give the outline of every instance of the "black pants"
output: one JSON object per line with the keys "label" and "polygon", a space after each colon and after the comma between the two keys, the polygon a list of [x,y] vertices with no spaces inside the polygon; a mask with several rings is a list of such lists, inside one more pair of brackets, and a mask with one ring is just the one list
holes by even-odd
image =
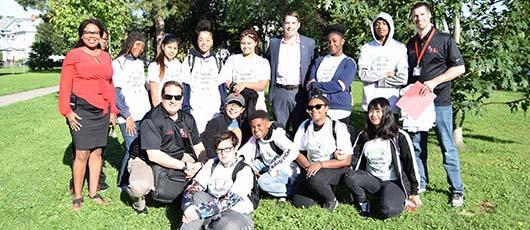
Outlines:
{"label": "black pants", "polygon": [[404,192],[401,188],[398,181],[382,181],[366,171],[362,170],[358,170],[356,171],[351,171],[345,175],[345,183],[352,193],[355,200],[360,203],[367,202],[366,193],[364,192],[375,195],[379,202],[377,209],[380,213],[382,218],[387,218],[399,215],[404,211],[406,198]]}
{"label": "black pants", "polygon": [[335,200],[335,195],[332,186],[336,186],[339,184],[341,177],[347,172],[352,170],[347,167],[343,168],[333,169],[321,169],[313,176],[309,178],[306,178],[306,171],[302,172],[299,177],[295,189],[293,199],[293,205],[298,208],[303,207],[307,207],[322,203],[330,202]]}

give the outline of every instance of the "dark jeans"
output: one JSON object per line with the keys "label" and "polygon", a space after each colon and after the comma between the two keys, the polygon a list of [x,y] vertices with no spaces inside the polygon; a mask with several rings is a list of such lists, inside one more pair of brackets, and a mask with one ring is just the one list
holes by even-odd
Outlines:
{"label": "dark jeans", "polygon": [[399,215],[405,210],[405,192],[400,188],[399,181],[382,181],[366,171],[362,170],[358,170],[356,171],[351,171],[345,175],[345,182],[349,190],[351,191],[354,198],[357,202],[362,203],[367,202],[366,193],[373,194],[379,202],[377,209],[380,213],[382,218],[387,218]]}
{"label": "dark jeans", "polygon": [[335,195],[332,186],[337,186],[339,183],[342,176],[346,173],[352,169],[345,167],[344,168],[332,169],[326,169],[328,168],[321,169],[313,176],[309,178],[306,178],[306,171],[302,172],[299,177],[296,185],[294,194],[293,199],[293,205],[299,208],[312,206],[317,204],[322,203],[330,202],[335,200]]}

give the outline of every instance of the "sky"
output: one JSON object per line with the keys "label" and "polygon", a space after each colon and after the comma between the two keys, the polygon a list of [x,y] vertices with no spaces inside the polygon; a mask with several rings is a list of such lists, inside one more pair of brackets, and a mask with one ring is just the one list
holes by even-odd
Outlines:
{"label": "sky", "polygon": [[0,6],[1,4],[0,11],[0,16],[5,17],[12,17],[27,18],[31,17],[32,13],[38,15],[39,13],[40,12],[34,10],[30,10],[30,12],[25,11],[22,6],[21,6],[14,0],[0,0]]}

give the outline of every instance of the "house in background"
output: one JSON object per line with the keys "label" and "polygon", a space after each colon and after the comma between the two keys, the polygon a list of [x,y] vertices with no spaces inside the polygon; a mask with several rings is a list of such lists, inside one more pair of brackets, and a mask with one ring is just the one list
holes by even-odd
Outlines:
{"label": "house in background", "polygon": [[0,50],[2,53],[2,58],[4,63],[9,62],[13,62],[26,60],[29,58],[29,54],[31,50],[31,46],[34,41],[37,30],[36,28],[38,24],[42,22],[42,19],[38,18],[38,16],[32,15],[29,17],[0,17]]}

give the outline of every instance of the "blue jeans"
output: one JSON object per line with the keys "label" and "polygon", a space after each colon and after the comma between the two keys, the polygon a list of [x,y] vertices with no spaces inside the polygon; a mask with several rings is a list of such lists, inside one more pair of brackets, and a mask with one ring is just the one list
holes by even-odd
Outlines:
{"label": "blue jeans", "polygon": [[126,169],[127,163],[129,159],[130,155],[129,154],[129,148],[134,139],[138,137],[138,133],[139,129],[140,121],[135,121],[136,131],[137,132],[133,135],[129,135],[126,131],[126,124],[124,123],[119,125],[124,141],[125,148],[125,152],[120,168],[117,185],[120,186],[122,182],[122,178],[124,173]]}
{"label": "blue jeans", "polygon": [[[291,195],[294,188],[294,183],[299,174],[298,166],[296,162],[291,162],[290,167],[285,167],[279,170],[279,175],[275,177],[272,176],[268,173],[263,173],[258,179],[258,185],[260,189],[275,197],[286,197]],[[254,167],[260,171],[267,167],[261,160],[255,160],[251,163],[253,163]]]}
{"label": "blue jeans", "polygon": [[[453,132],[453,119],[452,106],[435,106],[436,119],[435,120],[435,131],[443,156],[443,163],[447,176],[447,180],[450,185],[449,190],[453,193],[464,193],[464,186],[461,177],[459,157],[458,151],[454,143]],[[418,169],[420,176],[420,188],[426,188],[429,181],[427,166],[427,161],[428,153],[427,146],[428,132],[418,132],[414,133],[409,133],[412,140],[415,152]]]}

